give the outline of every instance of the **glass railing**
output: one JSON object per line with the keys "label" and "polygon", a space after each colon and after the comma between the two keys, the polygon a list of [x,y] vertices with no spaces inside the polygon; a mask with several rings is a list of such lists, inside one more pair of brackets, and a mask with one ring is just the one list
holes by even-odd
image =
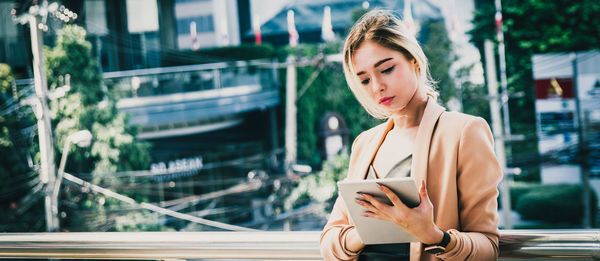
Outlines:
{"label": "glass railing", "polygon": [[[322,260],[319,251],[319,231],[276,232],[259,231],[261,232],[103,232],[81,233],[8,233],[0,234],[0,258],[104,259],[144,259],[163,260],[167,259],[242,260]],[[600,230],[505,230],[501,232],[500,247],[500,260],[527,260],[532,259],[555,260],[598,260],[600,256]]]}
{"label": "glass railing", "polygon": [[260,86],[264,89],[271,88],[277,86],[277,73],[273,63],[268,60],[252,60],[250,61],[240,61],[168,67],[109,72],[103,74],[105,84],[109,90],[115,90],[119,91],[121,98],[142,97],[209,90],[231,87],[246,86]]}

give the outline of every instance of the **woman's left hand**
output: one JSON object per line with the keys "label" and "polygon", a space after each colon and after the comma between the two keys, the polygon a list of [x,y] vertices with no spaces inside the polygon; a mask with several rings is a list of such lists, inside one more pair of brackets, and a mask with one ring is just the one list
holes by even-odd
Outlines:
{"label": "woman's left hand", "polygon": [[393,191],[386,186],[381,184],[377,184],[378,189],[385,193],[393,205],[389,205],[378,200],[368,194],[358,194],[356,202],[368,210],[363,215],[367,217],[390,221],[396,224],[425,244],[436,244],[442,241],[443,233],[435,224],[433,220],[433,206],[428,196],[424,180],[419,191],[420,199],[420,204],[416,207],[410,208],[403,203]]}

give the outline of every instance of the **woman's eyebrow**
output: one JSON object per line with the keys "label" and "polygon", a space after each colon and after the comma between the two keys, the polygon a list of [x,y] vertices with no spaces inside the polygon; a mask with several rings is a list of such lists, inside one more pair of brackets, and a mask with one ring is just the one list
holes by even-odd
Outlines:
{"label": "woman's eyebrow", "polygon": [[374,64],[375,69],[376,68],[383,63],[394,58],[390,57],[389,58],[385,58],[381,60]]}
{"label": "woman's eyebrow", "polygon": [[[391,57],[387,57],[389,58],[385,58],[379,61],[374,64],[374,68],[378,68],[377,67],[385,62],[394,59]],[[359,76],[365,73],[365,71],[361,71],[357,73],[357,76]]]}

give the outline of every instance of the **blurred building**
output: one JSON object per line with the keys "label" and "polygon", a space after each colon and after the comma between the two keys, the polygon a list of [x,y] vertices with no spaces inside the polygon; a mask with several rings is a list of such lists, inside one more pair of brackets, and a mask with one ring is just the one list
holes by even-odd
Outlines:
{"label": "blurred building", "polygon": [[[536,98],[536,112],[537,130],[539,139],[538,146],[540,154],[556,159],[542,164],[541,175],[542,183],[581,183],[581,168],[576,162],[580,159],[575,159],[580,140],[578,136],[578,118],[581,119],[583,136],[587,150],[588,158],[584,159],[590,167],[591,186],[600,194],[600,52],[594,51],[584,52],[534,55],[532,59]],[[576,104],[576,99],[579,99],[581,111],[577,115]]]}
{"label": "blurred building", "polygon": [[[260,21],[260,29],[262,41],[270,43],[274,45],[284,45],[288,44],[289,40],[287,18],[287,12],[292,9],[295,14],[295,22],[296,28],[299,34],[300,42],[322,42],[321,33],[325,6],[331,7],[331,22],[334,33],[341,37],[345,36],[348,29],[355,23],[352,19],[352,13],[357,10],[367,8],[371,9],[378,8],[393,10],[400,15],[403,13],[404,5],[404,1],[388,0],[375,0],[371,1],[357,0],[298,0],[296,1],[289,1],[284,5],[279,7],[281,10],[272,17]],[[434,20],[443,20],[441,9],[435,4],[428,0],[420,0],[418,1],[412,1],[412,15],[415,21]],[[243,42],[253,42],[255,38],[255,32],[251,29],[244,31],[243,38]],[[253,1],[252,4],[260,4],[260,1]],[[259,7],[252,7],[252,9],[259,9]]]}
{"label": "blurred building", "polygon": [[[187,181],[191,184],[209,182],[210,186],[189,185],[184,189],[178,185],[168,186],[161,201],[183,193],[198,194],[220,189],[247,179],[249,169],[265,169],[265,159],[276,151],[278,133],[275,118],[280,95],[276,71],[270,65],[270,61],[226,61],[201,64],[165,66],[165,57],[185,57],[200,49],[240,45],[241,31],[250,28],[249,0],[74,0],[59,2],[79,15],[75,22],[88,31],[87,38],[103,72],[104,83],[109,90],[119,90],[124,94],[117,104],[119,110],[130,115],[129,123],[140,127],[138,138],[151,142],[153,166],[145,177],[154,178],[154,182],[179,184]],[[34,1],[18,0],[14,1],[0,0],[0,63],[10,64],[18,78],[33,78],[29,25],[16,24],[13,20],[11,10],[20,15],[27,12]],[[45,45],[53,45],[61,22],[49,17],[46,22],[49,30],[43,34]]]}
{"label": "blurred building", "polygon": [[[250,19],[249,0],[129,0],[123,1],[101,0],[75,0],[71,1],[48,1],[58,2],[78,14],[75,23],[84,27],[88,32],[88,40],[92,43],[94,51],[99,58],[103,72],[158,67],[163,65],[161,57],[174,51],[237,45],[241,42],[241,32],[250,28]],[[0,62],[9,64],[20,78],[32,78],[30,45],[21,43],[29,43],[29,32],[27,26],[15,24],[10,11],[15,8],[19,15],[28,11],[33,1],[19,0],[0,0]],[[60,28],[62,23],[49,18],[47,22],[50,31],[44,35],[46,45],[53,44],[56,30]],[[195,28],[196,32],[191,31]]]}

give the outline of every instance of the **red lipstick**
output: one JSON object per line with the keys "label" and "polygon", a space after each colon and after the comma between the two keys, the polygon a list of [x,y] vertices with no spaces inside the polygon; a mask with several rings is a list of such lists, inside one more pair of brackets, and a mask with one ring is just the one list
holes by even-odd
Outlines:
{"label": "red lipstick", "polygon": [[391,103],[394,98],[394,96],[389,96],[387,97],[382,97],[379,101],[379,103],[383,105],[387,105]]}

